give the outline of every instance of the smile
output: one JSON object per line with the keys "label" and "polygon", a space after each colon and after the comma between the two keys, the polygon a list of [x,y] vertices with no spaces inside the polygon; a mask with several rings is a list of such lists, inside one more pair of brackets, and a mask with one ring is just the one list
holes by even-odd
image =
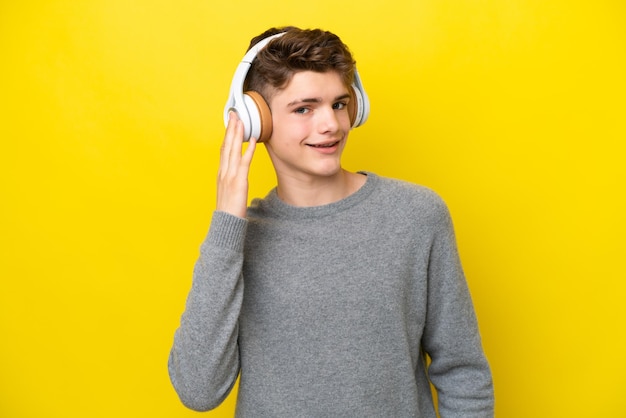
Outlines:
{"label": "smile", "polygon": [[339,144],[340,140],[335,142],[324,144],[306,144],[309,146],[315,148],[331,148]]}

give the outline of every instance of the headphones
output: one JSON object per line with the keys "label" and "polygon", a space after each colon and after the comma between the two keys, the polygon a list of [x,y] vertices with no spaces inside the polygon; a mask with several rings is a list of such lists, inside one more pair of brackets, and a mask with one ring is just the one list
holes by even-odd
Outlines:
{"label": "headphones", "polygon": [[[243,91],[244,81],[253,61],[260,50],[264,48],[272,39],[282,36],[287,32],[283,32],[263,39],[253,46],[245,55],[237,67],[230,88],[229,97],[224,109],[224,125],[228,125],[228,115],[230,111],[235,111],[242,122],[244,127],[244,141],[249,141],[252,137],[257,138],[258,142],[264,142],[270,138],[272,131],[272,118],[269,106],[257,91]],[[351,128],[355,128],[364,124],[369,115],[370,106],[368,97],[362,85],[358,72],[355,67],[350,101],[348,105],[348,111],[350,116]]]}

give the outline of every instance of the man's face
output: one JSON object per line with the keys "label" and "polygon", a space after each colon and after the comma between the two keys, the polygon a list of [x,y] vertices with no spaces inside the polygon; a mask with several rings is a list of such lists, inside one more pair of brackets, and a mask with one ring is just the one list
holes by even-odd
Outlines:
{"label": "man's face", "polygon": [[350,128],[350,123],[347,105],[350,99],[348,89],[336,72],[321,73],[309,71],[302,71],[294,74],[286,88],[274,94],[269,104],[272,112],[273,131],[271,137],[265,144],[278,176],[289,176],[304,180],[331,176],[338,173],[341,168],[340,158],[345,145]]}

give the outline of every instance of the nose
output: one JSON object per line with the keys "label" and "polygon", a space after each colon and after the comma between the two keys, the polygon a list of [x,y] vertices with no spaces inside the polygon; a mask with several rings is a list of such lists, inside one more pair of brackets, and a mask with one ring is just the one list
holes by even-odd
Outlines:
{"label": "nose", "polygon": [[319,133],[333,133],[337,131],[339,127],[339,124],[337,112],[332,106],[325,106],[318,109],[318,129]]}

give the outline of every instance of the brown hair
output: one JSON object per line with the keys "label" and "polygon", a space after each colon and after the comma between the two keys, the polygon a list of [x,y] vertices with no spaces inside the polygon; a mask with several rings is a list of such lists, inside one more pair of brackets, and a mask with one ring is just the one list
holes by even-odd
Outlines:
{"label": "brown hair", "polygon": [[349,87],[354,80],[355,62],[347,46],[333,33],[319,29],[301,29],[291,26],[279,28],[272,28],[253,38],[250,43],[249,49],[263,39],[272,35],[284,32],[286,34],[272,40],[258,53],[251,66],[244,83],[244,91],[258,91],[268,104],[274,93],[286,87],[295,72],[308,71],[320,72],[335,71],[340,75],[345,85]]}

